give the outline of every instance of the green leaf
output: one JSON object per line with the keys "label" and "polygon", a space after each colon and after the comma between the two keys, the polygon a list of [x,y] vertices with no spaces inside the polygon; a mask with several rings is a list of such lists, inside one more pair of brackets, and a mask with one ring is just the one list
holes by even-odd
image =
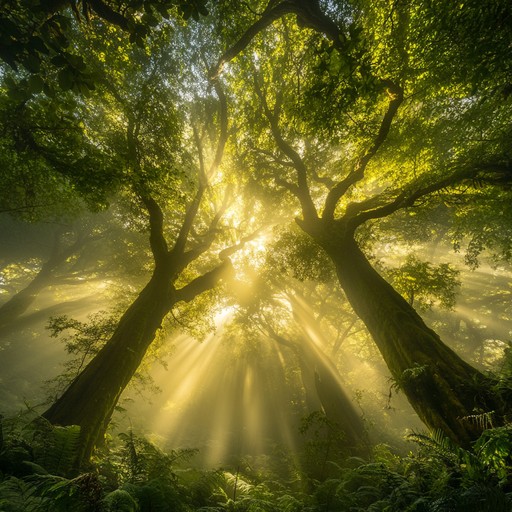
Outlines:
{"label": "green leaf", "polygon": [[63,67],[68,65],[68,61],[67,60],[62,54],[59,54],[57,55],[51,59],[52,64],[53,64],[58,67]]}
{"label": "green leaf", "polygon": [[74,76],[72,70],[68,68],[65,68],[60,71],[58,75],[58,82],[60,87],[65,91],[69,90],[73,87],[74,81]]}
{"label": "green leaf", "polygon": [[30,93],[34,94],[38,93],[42,91],[44,86],[44,80],[38,75],[32,75],[28,80],[28,89]]}
{"label": "green leaf", "polygon": [[32,73],[38,73],[40,69],[41,60],[39,56],[37,54],[33,53],[29,54],[23,62],[23,66],[29,71]]}
{"label": "green leaf", "polygon": [[30,52],[30,50],[37,51],[43,54],[47,54],[49,53],[49,49],[41,38],[37,36],[32,36],[29,40],[27,45]]}
{"label": "green leaf", "polygon": [[43,88],[43,90],[44,94],[50,98],[54,98],[55,96],[55,92],[54,88],[46,83],[44,83]]}
{"label": "green leaf", "polygon": [[90,97],[91,93],[91,91],[87,84],[83,82],[80,82],[77,84],[79,92],[85,97]]}
{"label": "green leaf", "polygon": [[78,55],[70,54],[68,54],[67,57],[68,61],[73,67],[79,71],[83,71],[86,67],[85,63],[82,57]]}

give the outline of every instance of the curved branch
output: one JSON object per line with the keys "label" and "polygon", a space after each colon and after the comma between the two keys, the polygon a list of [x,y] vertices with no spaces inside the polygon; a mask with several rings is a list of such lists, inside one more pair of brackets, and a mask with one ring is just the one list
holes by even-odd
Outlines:
{"label": "curved branch", "polygon": [[397,85],[389,81],[382,81],[387,88],[390,99],[387,110],[383,118],[378,132],[371,146],[363,156],[358,161],[355,167],[347,177],[335,185],[330,191],[326,199],[324,209],[322,214],[322,218],[330,220],[334,218],[334,213],[337,206],[338,202],[351,186],[363,179],[366,168],[368,164],[378,151],[388,136],[392,122],[403,100],[403,90]]}
{"label": "curved branch", "polygon": [[294,2],[287,0],[275,5],[275,1],[271,0],[258,20],[249,27],[236,43],[226,50],[219,59],[216,65],[210,72],[210,79],[215,80],[220,74],[225,64],[229,62],[245,49],[257,35],[276,20],[289,13],[294,12]]}
{"label": "curved branch", "polygon": [[265,116],[269,121],[273,137],[279,149],[292,163],[297,175],[297,184],[291,186],[287,182],[279,181],[279,184],[284,185],[290,192],[296,196],[301,204],[302,212],[305,220],[315,220],[319,218],[314,204],[311,197],[307,177],[308,171],[304,162],[297,151],[283,138],[279,124],[280,97],[276,97],[276,103],[273,110],[271,111],[265,97],[264,93],[261,89],[257,76],[255,74],[255,91],[261,102]]}
{"label": "curved branch", "polygon": [[[200,176],[198,189],[194,198],[188,208],[178,236],[172,250],[175,255],[183,255],[184,253],[188,237],[194,221],[196,217],[205,191],[208,184],[207,179],[215,170],[220,165],[228,137],[228,123],[227,100],[225,94],[217,80],[215,83],[215,89],[219,98],[220,120],[220,131],[215,156],[207,174],[203,173],[204,169],[204,164],[202,158],[202,154],[199,143],[198,149],[200,154]],[[197,137],[197,131],[194,132]]]}
{"label": "curved branch", "polygon": [[[193,261],[210,248],[219,230],[218,225],[229,204],[229,202],[232,192],[232,187],[228,186],[226,189],[223,201],[221,206],[212,219],[207,231],[202,235],[203,241],[198,243],[196,246],[183,253],[180,259],[180,267],[184,268]],[[223,260],[222,256],[220,259]]]}
{"label": "curved branch", "polygon": [[371,219],[375,219],[385,217],[399,210],[400,209],[413,206],[417,200],[436,192],[454,185],[460,184],[466,180],[478,179],[478,176],[482,169],[480,165],[469,168],[463,168],[453,173],[449,176],[443,179],[426,186],[417,189],[410,193],[404,191],[396,197],[393,201],[386,204],[381,207],[359,213],[349,220],[356,227]]}
{"label": "curved branch", "polygon": [[297,15],[299,25],[310,27],[324,34],[333,41],[333,43],[338,49],[342,49],[346,40],[345,36],[338,26],[321,11],[317,0],[284,0],[276,5],[275,0],[270,0],[260,18],[249,27],[235,44],[226,50],[210,73],[210,78],[213,80],[217,78],[222,71],[224,65],[233,59],[246,48],[257,35],[275,21],[287,14],[293,13]]}
{"label": "curved branch", "polygon": [[240,250],[249,242],[257,238],[259,234],[263,228],[259,228],[254,232],[249,235],[242,237],[240,241],[236,244],[232,246],[226,248],[219,252],[219,259],[223,260],[228,259],[228,257]]}
{"label": "curved branch", "polygon": [[264,330],[267,336],[276,342],[291,349],[295,352],[299,351],[298,350],[298,346],[294,343],[288,339],[278,334],[265,320]]}
{"label": "curved branch", "polygon": [[182,288],[177,290],[174,295],[176,303],[181,301],[186,302],[190,302],[197,296],[205,291],[212,289],[223,279],[228,279],[233,275],[234,271],[231,261],[227,258],[214,269],[198,277]]}
{"label": "curved branch", "polygon": [[164,260],[168,255],[168,247],[163,232],[163,224],[164,218],[162,210],[156,201],[150,195],[145,195],[140,197],[149,214],[150,234],[150,245],[155,261],[157,264]]}

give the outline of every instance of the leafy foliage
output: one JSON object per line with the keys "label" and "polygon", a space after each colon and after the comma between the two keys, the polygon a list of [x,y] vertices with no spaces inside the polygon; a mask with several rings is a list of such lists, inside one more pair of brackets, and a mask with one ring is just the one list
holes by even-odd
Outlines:
{"label": "leafy foliage", "polygon": [[113,333],[118,321],[118,315],[102,311],[89,315],[86,323],[64,315],[50,318],[47,327],[52,338],[59,338],[64,343],[66,352],[73,357],[64,363],[64,370],[50,383],[52,394],[60,394],[72,381],[105,344]]}
{"label": "leafy foliage", "polygon": [[460,285],[459,275],[459,271],[455,269],[449,264],[443,263],[436,266],[428,262],[421,261],[411,254],[402,265],[396,269],[391,270],[387,272],[395,289],[407,299],[410,305],[417,305],[421,309],[431,309],[437,302],[442,308],[451,309],[455,306],[456,294]]}
{"label": "leafy foliage", "polygon": [[[0,58],[9,65],[0,70],[0,168],[10,170],[0,177],[0,209],[32,221],[73,216],[86,204],[92,209],[104,209],[114,194],[132,210],[123,226],[148,231],[157,267],[170,268],[179,258],[168,252],[167,241],[175,240],[184,261],[168,274],[169,289],[161,297],[173,296],[210,268],[211,254],[192,264],[196,254],[208,251],[216,234],[234,230],[236,215],[225,226],[215,185],[205,185],[204,160],[219,161],[222,148],[206,143],[227,137],[230,127],[237,135],[222,171],[227,175],[231,157],[248,191],[267,189],[278,216],[287,222],[302,209],[304,230],[333,253],[343,251],[344,234],[361,225],[376,239],[373,221],[422,202],[445,205],[454,219],[452,233],[456,246],[467,245],[466,260],[473,268],[487,247],[503,259],[511,259],[510,73],[510,5],[504,0],[470,0],[450,7],[421,0],[388,3],[358,0],[351,3],[292,0],[248,3],[225,0],[211,7],[216,19],[200,22],[210,12],[206,0],[53,0],[6,0],[0,8]],[[5,510],[120,510],[390,510],[429,511],[510,509],[510,425],[485,431],[472,450],[461,449],[440,436],[412,436],[421,449],[403,460],[377,453],[371,464],[345,460],[338,449],[338,432],[321,417],[310,417],[304,431],[316,430],[303,457],[318,481],[308,481],[310,495],[243,470],[188,473],[183,479],[174,467],[178,454],[168,454],[131,432],[122,436],[123,448],[98,457],[98,472],[70,475],[80,433],[77,427],[53,427],[39,420],[11,431],[2,439],[0,487]],[[390,280],[412,305],[454,307],[459,274],[447,265],[436,266],[410,257],[400,268],[389,272]],[[270,249],[269,266],[302,283],[306,292],[311,280],[332,289],[333,267],[310,238],[293,230],[284,232]],[[259,34],[226,74],[233,119],[229,129],[220,125],[216,107],[224,95],[214,98],[202,70],[213,63],[217,49],[232,42],[234,34],[278,8],[285,10],[259,26],[273,31]],[[62,378],[70,382],[113,334],[116,322],[102,314],[86,323],[62,317],[52,321],[53,332],[72,330],[65,342],[73,358]],[[207,300],[176,309],[176,323],[192,318],[190,332],[204,335],[215,327],[205,310],[218,297],[211,292]],[[280,337],[277,304],[286,302],[286,292],[268,291],[270,298],[254,313],[267,322],[266,331]],[[335,299],[323,323],[338,331],[333,353],[355,322],[331,322],[342,312]],[[427,366],[417,363],[400,372],[406,381],[420,376]],[[375,308],[373,332],[385,331]],[[490,416],[474,415],[480,426],[491,426]],[[500,381],[502,397],[510,381],[508,375]],[[180,32],[190,17],[200,23]],[[292,298],[304,294],[291,290],[282,318]],[[285,199],[285,194],[298,198],[299,208]],[[397,343],[403,349],[410,345],[419,350],[419,343]],[[15,275],[15,267],[6,267],[6,275]],[[136,329],[127,329],[126,344]],[[311,284],[309,298],[318,295]],[[109,420],[110,404],[102,420]]]}
{"label": "leafy foliage", "polygon": [[[41,438],[33,435],[36,425],[41,428],[41,418],[29,424],[19,419],[2,422],[4,439],[1,449],[0,499],[1,509],[6,511],[61,512],[72,510],[87,512],[131,512],[176,510],[180,511],[281,512],[365,511],[454,512],[464,511],[507,512],[512,504],[512,488],[510,452],[512,447],[512,431],[509,426],[485,431],[472,450],[462,449],[441,434],[413,434],[408,437],[419,446],[419,452],[402,457],[395,455],[386,445],[376,445],[371,463],[354,458],[335,463],[329,455],[330,473],[317,480],[303,480],[309,485],[284,480],[271,472],[255,471],[249,460],[243,460],[235,471],[182,469],[194,454],[194,450],[164,452],[146,439],[129,432],[120,436],[121,444],[98,455],[93,471],[71,478],[51,473],[60,466],[54,464],[61,452],[71,453],[76,432],[71,429],[56,432],[46,424],[47,436],[68,440],[62,445],[54,442],[50,449],[55,451],[54,457],[42,458],[33,456],[40,450]],[[310,430],[317,422],[311,418],[303,428]],[[311,463],[312,452],[306,452],[304,463]]]}
{"label": "leafy foliage", "polygon": [[53,426],[41,417],[34,417],[34,413],[10,420],[3,420],[1,426],[3,433],[0,460],[1,458],[3,471],[18,476],[34,474],[45,474],[52,473],[60,477],[70,474],[74,469],[75,459],[80,439],[80,429],[76,426],[63,427]]}
{"label": "leafy foliage", "polygon": [[327,257],[320,247],[315,244],[311,239],[296,227],[292,227],[289,231],[284,231],[270,249],[268,258],[270,266],[274,268],[282,274],[289,275],[300,281],[310,280],[322,282],[332,281],[335,277],[335,272],[332,263]]}
{"label": "leafy foliage", "polygon": [[0,10],[0,58],[16,71],[24,70],[28,74],[17,87],[12,81],[8,86],[11,96],[21,98],[42,92],[52,96],[58,91],[74,91],[87,96],[97,87],[98,76],[86,64],[83,58],[73,45],[77,29],[85,31],[91,20],[98,19],[104,24],[119,28],[129,35],[129,43],[144,47],[146,37],[159,25],[170,19],[190,19],[199,20],[200,16],[207,16],[206,0],[158,0],[142,2],[130,0],[119,3],[108,0],[92,1],[84,0],[78,4],[72,1],[62,0],[47,2],[36,0],[10,0],[2,3]]}

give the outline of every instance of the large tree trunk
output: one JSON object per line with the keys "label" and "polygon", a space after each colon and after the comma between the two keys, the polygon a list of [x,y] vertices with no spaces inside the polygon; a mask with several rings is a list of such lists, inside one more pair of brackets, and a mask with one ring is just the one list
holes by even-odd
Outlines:
{"label": "large tree trunk", "polygon": [[81,451],[78,458],[78,466],[89,459],[94,447],[104,434],[120,395],[133,377],[164,318],[173,305],[170,286],[170,277],[162,272],[155,272],[151,280],[124,314],[110,340],[75,379],[66,390],[43,415],[47,419],[53,424],[66,425],[79,425],[81,429]]}
{"label": "large tree trunk", "polygon": [[115,407],[123,391],[133,377],[164,318],[174,305],[181,301],[189,302],[201,293],[214,287],[220,280],[232,272],[231,262],[227,258],[220,265],[198,277],[179,290],[174,289],[173,281],[176,277],[176,272],[171,263],[157,265],[151,279],[136,299],[122,316],[114,333],[106,344],[75,379],[65,391],[43,415],[51,423],[61,425],[79,425],[81,429],[81,449],[77,457],[77,468],[89,460],[94,448],[103,437]]}
{"label": "large tree trunk", "polygon": [[331,234],[330,238],[322,236],[320,242],[335,264],[340,283],[355,312],[367,326],[398,386],[404,393],[422,421],[431,429],[440,429],[451,438],[466,447],[481,434],[482,430],[490,425],[491,421],[496,425],[503,422],[503,405],[491,388],[493,382],[464,361],[440,340],[439,336],[427,326],[416,312],[372,267],[357,245],[352,235],[338,236]]}

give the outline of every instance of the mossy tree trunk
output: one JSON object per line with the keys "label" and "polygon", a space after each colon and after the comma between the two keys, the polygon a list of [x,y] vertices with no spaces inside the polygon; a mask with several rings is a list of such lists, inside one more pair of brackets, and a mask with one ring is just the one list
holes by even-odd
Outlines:
{"label": "mossy tree trunk", "polygon": [[172,267],[156,268],[151,279],[136,299],[122,316],[114,333],[108,342],[43,415],[51,423],[61,425],[79,425],[81,429],[81,449],[78,455],[77,467],[89,460],[93,450],[103,437],[115,407],[123,391],[132,379],[166,315],[177,302],[191,300],[202,292],[215,286],[230,268],[229,259],[213,270],[201,276],[182,289],[176,291],[172,284],[174,272]]}
{"label": "mossy tree trunk", "polygon": [[320,242],[335,264],[340,283],[356,314],[362,319],[377,345],[397,385],[404,393],[422,421],[431,429],[439,429],[457,442],[466,446],[478,437],[486,426],[503,423],[503,404],[492,388],[493,382],[479,371],[461,359],[456,353],[443,343],[437,334],[427,326],[416,312],[400,294],[375,271],[357,245],[352,235],[340,236],[324,233]]}

